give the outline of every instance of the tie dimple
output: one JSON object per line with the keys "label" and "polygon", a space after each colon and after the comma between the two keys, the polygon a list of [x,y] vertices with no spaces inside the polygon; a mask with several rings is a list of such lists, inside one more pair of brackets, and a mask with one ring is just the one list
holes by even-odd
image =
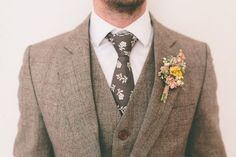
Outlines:
{"label": "tie dimple", "polygon": [[126,32],[122,31],[123,32],[119,32],[116,34],[109,33],[106,37],[113,45],[119,57],[118,58],[115,70],[113,76],[111,87],[110,87],[114,98],[116,102],[118,110],[119,110],[122,116],[125,113],[129,99],[133,91],[134,87],[134,83],[131,65],[130,64],[129,58],[131,51],[135,44],[138,40],[132,33],[125,31]]}

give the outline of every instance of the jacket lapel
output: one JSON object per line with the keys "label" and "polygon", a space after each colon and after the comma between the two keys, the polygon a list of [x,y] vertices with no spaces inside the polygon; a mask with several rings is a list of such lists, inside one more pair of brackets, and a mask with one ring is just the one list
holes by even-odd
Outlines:
{"label": "jacket lapel", "polygon": [[90,149],[79,150],[77,155],[87,153],[93,156],[99,157],[100,155],[99,137],[98,128],[98,123],[95,106],[92,87],[90,57],[89,32],[88,28],[89,28],[89,16],[83,23],[70,33],[64,48],[70,56],[68,62],[71,62],[74,75],[75,79],[75,88],[74,92],[67,102],[66,109],[66,113],[69,121],[71,125],[72,131],[74,132],[75,144],[80,145],[84,148],[86,147]]}
{"label": "jacket lapel", "polygon": [[175,100],[179,92],[179,88],[174,89],[170,90],[168,98],[166,103],[160,102],[160,98],[164,88],[164,83],[160,79],[158,75],[159,70],[162,65],[162,61],[163,57],[171,56],[176,56],[179,50],[175,39],[169,34],[167,29],[159,23],[151,16],[153,25],[154,33],[154,44],[155,66],[155,77],[153,89],[152,93],[146,114],[136,141],[134,145],[133,149],[130,155],[132,157],[147,156],[148,152],[155,142],[160,134],[162,129],[165,124],[172,109]]}

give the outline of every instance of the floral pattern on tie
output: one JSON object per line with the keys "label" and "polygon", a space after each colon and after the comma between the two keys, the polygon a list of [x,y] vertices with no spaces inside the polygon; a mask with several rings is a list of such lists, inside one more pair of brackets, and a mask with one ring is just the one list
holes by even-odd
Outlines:
{"label": "floral pattern on tie", "polygon": [[134,83],[131,65],[129,59],[131,51],[135,44],[138,40],[133,34],[127,31],[123,31],[115,34],[110,33],[105,37],[109,40],[108,41],[112,43],[118,55],[117,63],[115,69],[113,76],[112,83],[110,87],[112,93],[115,100],[117,104],[117,108],[120,112],[123,115],[127,109],[128,100],[129,100],[133,91],[134,87]]}

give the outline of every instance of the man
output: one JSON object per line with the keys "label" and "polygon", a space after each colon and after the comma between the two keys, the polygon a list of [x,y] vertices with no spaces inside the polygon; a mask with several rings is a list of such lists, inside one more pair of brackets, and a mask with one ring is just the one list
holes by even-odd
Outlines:
{"label": "man", "polygon": [[[218,108],[216,94],[216,79],[210,51],[206,44],[192,39],[168,29],[155,20],[148,12],[146,8],[147,0],[94,0],[94,9],[91,14],[80,26],[69,32],[31,46],[27,49],[19,77],[20,81],[19,93],[20,110],[21,114],[18,127],[19,128],[14,147],[14,156],[20,157],[105,157],[226,157],[225,152],[219,129]],[[167,77],[173,77],[178,80],[171,80],[173,84],[169,84]],[[167,67],[167,75],[162,75]],[[165,57],[173,60],[163,60]],[[176,88],[171,89],[175,84]]]}

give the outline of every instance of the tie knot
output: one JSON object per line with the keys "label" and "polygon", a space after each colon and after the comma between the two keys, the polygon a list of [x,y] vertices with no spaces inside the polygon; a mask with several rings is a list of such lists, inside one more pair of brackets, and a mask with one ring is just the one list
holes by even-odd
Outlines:
{"label": "tie knot", "polygon": [[131,51],[135,44],[138,40],[136,36],[135,37],[132,33],[125,31],[121,31],[123,32],[119,32],[115,34],[109,33],[106,37],[113,45],[117,52],[119,57],[124,56],[129,56]]}

